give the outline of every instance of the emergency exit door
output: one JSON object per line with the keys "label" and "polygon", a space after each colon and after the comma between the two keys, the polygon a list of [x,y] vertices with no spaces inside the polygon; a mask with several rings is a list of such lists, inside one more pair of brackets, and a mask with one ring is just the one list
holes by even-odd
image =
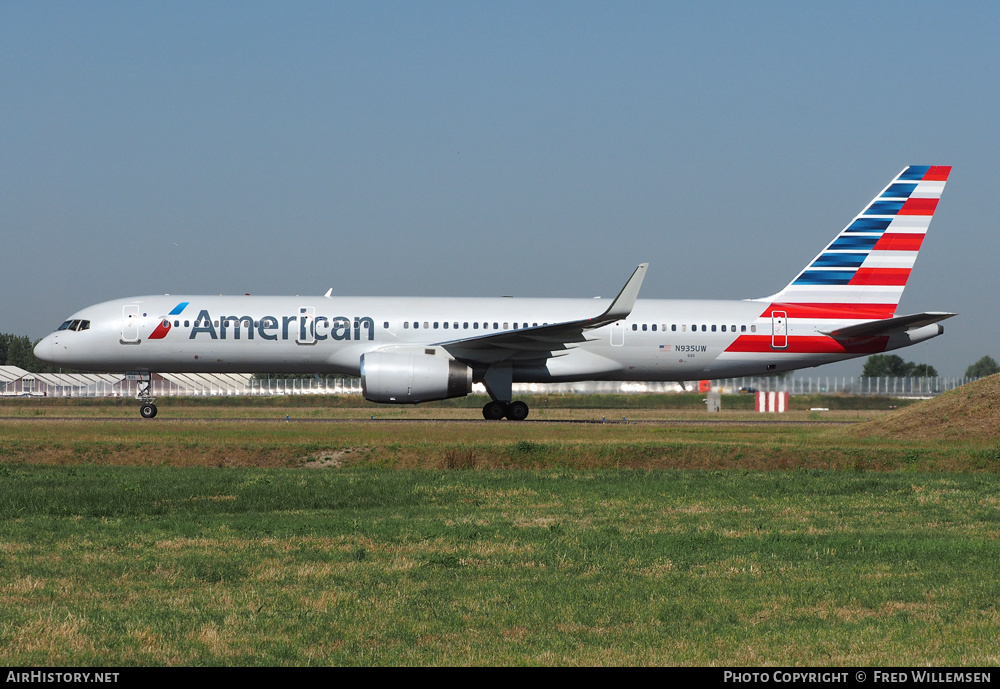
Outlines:
{"label": "emergency exit door", "polygon": [[788,336],[787,332],[788,328],[787,315],[785,311],[772,311],[772,340],[771,347],[774,349],[783,349],[788,347]]}

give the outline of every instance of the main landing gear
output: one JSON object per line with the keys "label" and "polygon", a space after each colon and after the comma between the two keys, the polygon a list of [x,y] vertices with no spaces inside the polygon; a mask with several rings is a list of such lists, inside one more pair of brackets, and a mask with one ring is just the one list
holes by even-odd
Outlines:
{"label": "main landing gear", "polygon": [[520,421],[527,418],[529,411],[527,404],[521,401],[510,401],[512,396],[513,368],[511,362],[499,362],[488,367],[482,374],[482,380],[492,400],[483,407],[483,415],[486,420],[498,420],[505,418],[514,421]]}
{"label": "main landing gear", "polygon": [[499,420],[505,418],[514,421],[520,421],[526,419],[529,413],[529,409],[526,403],[520,401],[516,401],[505,403],[494,399],[483,407],[483,415],[486,420]]}

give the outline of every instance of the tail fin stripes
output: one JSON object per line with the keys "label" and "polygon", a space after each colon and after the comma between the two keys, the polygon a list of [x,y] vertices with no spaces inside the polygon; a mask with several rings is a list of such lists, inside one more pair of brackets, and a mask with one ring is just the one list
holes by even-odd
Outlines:
{"label": "tail fin stripes", "polygon": [[848,224],[827,247],[806,266],[781,292],[760,301],[822,309],[862,311],[875,317],[891,317],[895,311],[950,172],[951,166],[910,166],[905,169]]}

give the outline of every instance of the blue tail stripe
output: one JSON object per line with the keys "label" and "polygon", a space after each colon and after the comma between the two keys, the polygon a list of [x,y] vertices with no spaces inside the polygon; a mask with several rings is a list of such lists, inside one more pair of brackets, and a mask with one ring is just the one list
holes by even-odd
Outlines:
{"label": "blue tail stripe", "polygon": [[844,232],[882,232],[887,229],[892,221],[891,219],[857,218]]}
{"label": "blue tail stripe", "polygon": [[823,253],[809,267],[855,268],[860,266],[868,256],[867,253]]}
{"label": "blue tail stripe", "polygon": [[828,249],[831,250],[856,250],[867,251],[872,249],[876,243],[880,240],[880,236],[856,235],[840,235]]}
{"label": "blue tail stripe", "polygon": [[882,194],[880,198],[909,198],[918,185],[910,183],[894,183]]}
{"label": "blue tail stripe", "polygon": [[896,215],[902,207],[904,203],[903,201],[875,201],[869,208],[865,210],[864,215]]}
{"label": "blue tail stripe", "polygon": [[931,166],[909,166],[897,179],[901,181],[921,181]]}
{"label": "blue tail stripe", "polygon": [[856,272],[852,270],[834,270],[828,271],[810,270],[806,270],[794,281],[793,285],[844,285],[849,284]]}

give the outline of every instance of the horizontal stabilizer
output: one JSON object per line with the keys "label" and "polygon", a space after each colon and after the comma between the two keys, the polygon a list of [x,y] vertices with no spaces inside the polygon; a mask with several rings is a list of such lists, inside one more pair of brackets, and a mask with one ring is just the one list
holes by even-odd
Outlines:
{"label": "horizontal stabilizer", "polygon": [[885,336],[932,324],[952,317],[958,314],[945,312],[926,312],[917,314],[870,321],[829,331],[820,331],[824,334],[838,339]]}

